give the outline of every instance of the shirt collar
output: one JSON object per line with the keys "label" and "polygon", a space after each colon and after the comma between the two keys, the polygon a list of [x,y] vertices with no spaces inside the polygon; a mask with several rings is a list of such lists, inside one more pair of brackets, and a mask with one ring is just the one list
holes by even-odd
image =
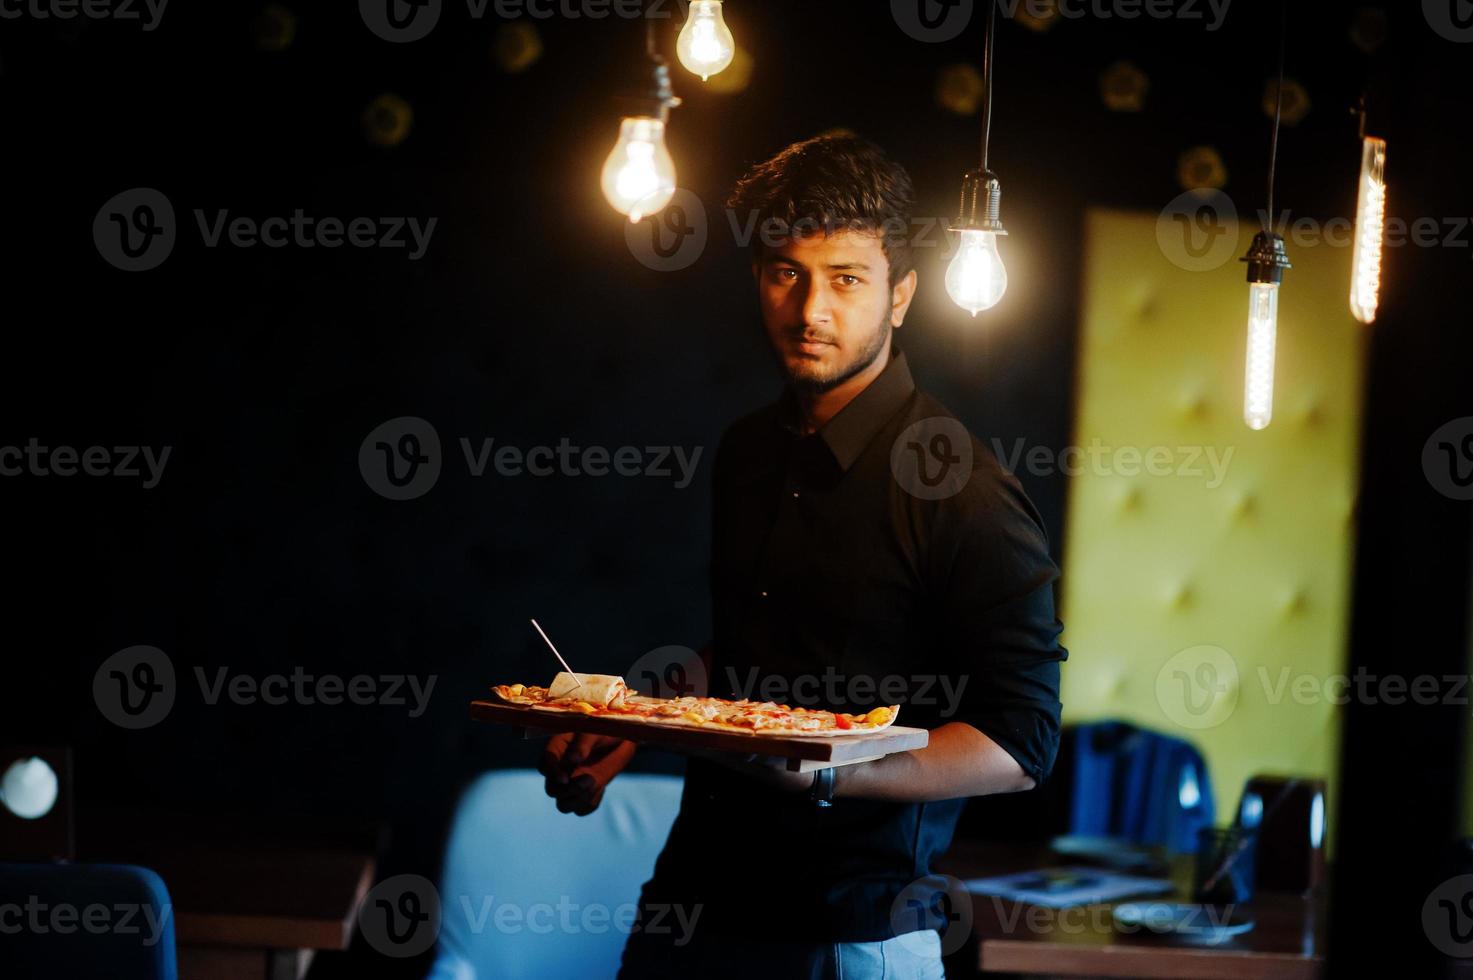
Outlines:
{"label": "shirt collar", "polygon": [[[892,342],[890,361],[879,375],[815,433],[821,438],[843,470],[849,469],[883,426],[893,417],[916,389],[904,353]],[[784,390],[778,405],[778,419],[785,430],[796,435],[800,433],[796,403],[790,387]]]}

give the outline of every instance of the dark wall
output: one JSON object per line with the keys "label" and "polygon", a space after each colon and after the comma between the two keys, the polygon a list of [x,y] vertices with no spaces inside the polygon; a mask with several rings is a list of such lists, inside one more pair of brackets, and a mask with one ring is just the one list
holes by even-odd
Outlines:
{"label": "dark wall", "polygon": [[[253,38],[257,4],[171,5],[156,31],[109,21],[0,21],[6,368],[0,391],[0,444],[173,447],[158,487],[119,477],[0,478],[9,562],[3,727],[10,741],[74,743],[85,805],[144,800],[201,811],[297,812],[386,819],[398,832],[389,862],[431,871],[442,825],[461,782],[490,766],[530,763],[535,748],[467,723],[464,703],[496,681],[547,676],[554,667],[526,623],[537,615],[579,669],[618,671],[655,646],[705,642],[709,457],[725,424],[776,394],[742,256],[718,208],[741,169],[795,139],[843,126],[879,141],[913,171],[924,217],[951,217],[960,172],[976,163],[978,123],[938,109],[932,94],[940,65],[981,58],[978,27],[949,44],[922,44],[899,30],[886,3],[730,3],[727,18],[758,60],[750,88],[734,96],[711,96],[681,69],[670,142],[683,184],[704,201],[713,234],[698,262],[664,274],[637,263],[596,179],[617,127],[610,91],[642,52],[642,29],[630,20],[537,20],[546,53],[525,74],[502,75],[491,58],[498,20],[450,3],[430,38],[396,46],[371,35],[350,5],[297,10],[296,36],[284,51],[260,51]],[[991,165],[1003,179],[1011,289],[1005,307],[972,322],[943,296],[941,248],[921,252],[922,293],[901,336],[920,380],[982,435],[1061,449],[1070,439],[1083,208],[1100,204],[1156,212],[1177,193],[1177,155],[1198,143],[1219,148],[1239,207],[1260,208],[1269,126],[1258,104],[1273,65],[1276,5],[1237,0],[1219,31],[1196,21],[1067,20],[1046,33],[1000,25]],[[1392,255],[1371,373],[1368,474],[1356,626],[1358,648],[1378,647],[1412,618],[1445,660],[1466,646],[1467,508],[1431,501],[1414,459],[1431,428],[1467,410],[1467,382],[1443,352],[1454,337],[1467,364],[1466,250],[1406,248]],[[1294,11],[1288,62],[1315,108],[1280,144],[1279,202],[1299,217],[1350,214],[1358,155],[1348,107],[1374,77],[1392,139],[1392,182],[1410,214],[1465,215],[1467,47],[1434,35],[1412,5],[1395,5],[1388,44],[1372,59],[1348,41],[1349,6]],[[311,216],[437,218],[425,257],[409,262],[403,249],[205,248],[192,211],[264,218],[301,209]],[[705,451],[688,488],[668,478],[469,476],[459,438],[516,445],[678,446]],[[428,711],[414,719],[403,706],[206,704],[193,674],[433,675]],[[99,714],[92,677],[109,654],[138,643],[165,650],[180,678],[171,714],[149,729],[125,733]],[[135,186],[162,190],[178,215],[179,242],[158,269],[123,273],[100,256],[90,229],[104,201]],[[434,489],[414,501],[388,501],[359,475],[359,446],[373,427],[401,415],[431,421],[444,445],[444,469]],[[1097,94],[1101,69],[1132,58],[1152,79],[1144,113],[1108,113]],[[394,148],[365,141],[359,114],[384,91],[413,106],[412,129]],[[1064,479],[1025,477],[1062,562]],[[1416,779],[1427,789],[1452,761],[1458,721],[1448,716]],[[1352,717],[1348,745],[1370,745],[1379,721]],[[1425,572],[1388,594],[1379,585],[1409,567]],[[1451,779],[1431,793],[1449,806]]]}

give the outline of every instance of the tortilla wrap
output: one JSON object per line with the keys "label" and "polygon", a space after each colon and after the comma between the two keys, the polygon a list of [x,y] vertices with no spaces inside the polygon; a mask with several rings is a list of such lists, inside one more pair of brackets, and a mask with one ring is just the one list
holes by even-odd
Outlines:
{"label": "tortilla wrap", "polygon": [[623,677],[611,675],[559,672],[553,680],[548,690],[548,699],[552,700],[573,695],[576,699],[605,707],[621,704],[627,689]]}

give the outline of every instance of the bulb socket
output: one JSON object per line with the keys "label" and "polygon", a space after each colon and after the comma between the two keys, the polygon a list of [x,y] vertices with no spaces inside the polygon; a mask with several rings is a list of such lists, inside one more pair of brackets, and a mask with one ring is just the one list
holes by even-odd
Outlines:
{"label": "bulb socket", "polygon": [[667,62],[656,54],[651,59],[636,85],[629,91],[616,97],[621,116],[645,116],[668,122],[669,110],[679,106],[682,100],[674,94],[670,71]]}
{"label": "bulb socket", "polygon": [[990,171],[974,170],[966,173],[963,179],[959,217],[950,226],[951,231],[987,231],[1002,235],[1008,234],[1000,220],[1000,205],[1001,187],[997,176]]}
{"label": "bulb socket", "polygon": [[1248,252],[1240,261],[1247,263],[1247,282],[1251,284],[1278,284],[1282,282],[1284,270],[1293,268],[1287,256],[1283,237],[1270,232],[1262,231],[1256,234]]}

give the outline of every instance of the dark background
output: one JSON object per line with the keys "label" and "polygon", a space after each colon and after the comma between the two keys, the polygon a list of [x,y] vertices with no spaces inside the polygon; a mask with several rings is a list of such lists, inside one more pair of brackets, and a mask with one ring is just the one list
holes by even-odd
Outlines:
{"label": "dark background", "polygon": [[[349,4],[299,6],[293,43],[279,52],[259,49],[258,3],[171,4],[157,30],[105,20],[0,19],[5,345],[0,444],[173,446],[159,487],[116,478],[0,478],[5,530],[3,741],[75,745],[82,809],[139,802],[199,813],[385,822],[381,871],[430,874],[459,786],[488,767],[531,764],[534,748],[467,723],[464,703],[496,681],[547,676],[553,665],[526,623],[535,614],[579,669],[618,672],[653,647],[705,642],[709,457],[725,424],[777,394],[743,259],[718,208],[741,169],[796,139],[841,126],[878,141],[912,171],[924,216],[951,217],[961,171],[976,164],[978,121],[943,112],[932,95],[942,65],[980,59],[980,20],[954,43],[922,44],[900,31],[885,2],[733,0],[726,17],[757,67],[746,91],[718,97],[678,66],[669,144],[681,179],[712,216],[712,244],[691,268],[660,274],[637,263],[596,179],[618,127],[611,93],[642,57],[643,27],[633,20],[537,19],[545,54],[521,75],[499,72],[491,54],[500,19],[450,2],[429,38],[397,46],[372,35]],[[1011,290],[1003,307],[972,322],[944,297],[940,251],[921,252],[922,291],[901,336],[918,378],[981,437],[1061,448],[1070,442],[1084,207],[1104,204],[1155,213],[1178,193],[1177,156],[1199,143],[1220,149],[1240,209],[1260,208],[1270,126],[1259,105],[1274,65],[1278,4],[1235,0],[1220,31],[1196,21],[1068,19],[1044,34],[1000,21],[991,166],[1002,177]],[[1469,231],[1461,247],[1392,249],[1371,351],[1351,658],[1378,673],[1467,673],[1469,507],[1434,493],[1420,470],[1422,442],[1441,423],[1470,413]],[[1349,41],[1356,4],[1292,4],[1287,73],[1305,84],[1314,109],[1281,137],[1278,202],[1297,216],[1353,215],[1358,145],[1349,106],[1371,84],[1374,129],[1389,138],[1393,214],[1470,216],[1467,105],[1473,50],[1435,35],[1415,4],[1388,4],[1388,41],[1371,57]],[[1466,708],[1382,707],[1347,708],[1335,940],[1346,951],[1372,928],[1399,957],[1428,956],[1418,911],[1457,826]],[[698,478],[684,491],[656,478],[470,477],[456,443],[461,436],[515,445],[703,446]],[[193,209],[247,216],[435,216],[439,222],[422,261],[397,250],[203,247]],[[417,719],[399,707],[204,704],[192,672],[435,675],[429,710]],[[106,656],[135,643],[161,647],[180,674],[180,695],[167,721],[138,733],[113,728],[92,702],[92,676]],[[357,470],[359,444],[375,425],[405,414],[429,419],[445,444],[445,472],[427,496],[397,503],[372,493]],[[133,186],[161,189],[176,211],[180,240],[159,269],[125,274],[100,258],[90,228],[104,201]],[[1110,113],[1099,99],[1099,72],[1122,57],[1138,63],[1152,83],[1143,113]],[[413,106],[412,129],[397,147],[365,139],[362,110],[385,91]],[[1064,479],[1022,476],[1063,563]],[[661,22],[661,47],[671,56],[678,20]]]}

